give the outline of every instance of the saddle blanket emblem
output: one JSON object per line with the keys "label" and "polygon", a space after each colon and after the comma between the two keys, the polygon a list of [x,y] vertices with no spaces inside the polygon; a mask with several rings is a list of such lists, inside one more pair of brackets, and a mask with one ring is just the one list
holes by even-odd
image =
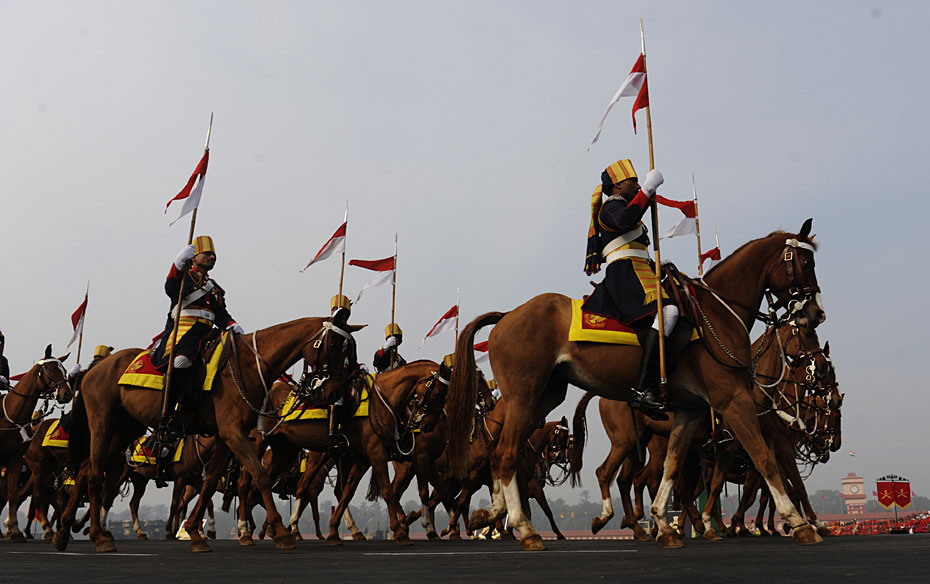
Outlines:
{"label": "saddle blanket emblem", "polygon": [[[150,352],[147,350],[140,353],[130,364],[119,379],[117,384],[137,388],[153,389],[161,391],[164,387],[164,374],[152,365],[151,361]],[[216,346],[207,364],[207,372],[202,391],[210,391],[216,374],[219,368],[219,363],[223,353],[223,347],[230,333],[226,332],[222,337],[220,341]]]}
{"label": "saddle blanket emblem", "polygon": [[[583,341],[636,346],[640,346],[637,336],[633,329],[612,318],[584,311],[582,307],[584,300],[578,299],[572,299],[571,314],[571,323],[569,331],[569,341]],[[691,341],[699,339],[698,332],[694,330],[690,339]]]}
{"label": "saddle blanket emblem", "polygon": [[[315,405],[295,403],[297,395],[291,392],[285,402],[281,410],[285,416],[282,421],[287,422],[313,420],[324,420],[328,419],[329,411],[327,407],[313,407]],[[369,413],[369,387],[372,387],[374,383],[374,374],[368,374],[362,389],[361,398],[358,407],[352,417],[368,417]]]}
{"label": "saddle blanket emblem", "polygon": [[[130,458],[130,463],[138,465],[156,465],[156,454],[153,449],[154,447],[154,439],[150,436],[142,436],[133,443],[132,450],[132,454]],[[171,461],[176,463],[180,461],[185,439],[181,438],[178,443]]]}
{"label": "saddle blanket emblem", "polygon": [[69,444],[69,434],[64,428],[60,426],[60,420],[54,420],[45,435],[42,442],[41,446],[44,447],[48,446],[53,447],[67,448]]}

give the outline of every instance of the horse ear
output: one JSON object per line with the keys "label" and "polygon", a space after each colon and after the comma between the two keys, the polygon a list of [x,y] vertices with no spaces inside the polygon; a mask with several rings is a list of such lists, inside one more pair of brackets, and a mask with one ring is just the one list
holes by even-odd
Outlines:
{"label": "horse ear", "polygon": [[356,332],[368,326],[367,324],[362,324],[360,325],[347,325],[343,327],[340,327],[352,333]]}
{"label": "horse ear", "polygon": [[798,239],[803,241],[807,240],[811,230],[812,226],[812,218],[808,218],[802,226],[801,230],[798,235]]}
{"label": "horse ear", "polygon": [[52,358],[52,345],[50,344],[46,346],[44,358],[48,359]]}
{"label": "horse ear", "polygon": [[68,353],[67,353],[63,356],[58,358],[58,360],[62,362],[66,361],[69,357],[70,356],[70,352]]}
{"label": "horse ear", "polygon": [[561,425],[564,426],[568,427],[568,422],[567,417],[563,416],[561,420]]}
{"label": "horse ear", "polygon": [[827,357],[829,357],[830,351],[829,341],[828,340],[823,349],[824,353]]}

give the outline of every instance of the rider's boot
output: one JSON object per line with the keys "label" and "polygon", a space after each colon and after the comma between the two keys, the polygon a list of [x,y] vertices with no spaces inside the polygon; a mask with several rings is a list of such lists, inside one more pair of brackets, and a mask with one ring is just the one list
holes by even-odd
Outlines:
{"label": "rider's boot", "polygon": [[638,409],[655,420],[669,420],[665,411],[667,407],[664,392],[659,384],[659,334],[656,329],[650,327],[645,333],[640,335],[640,341],[643,351],[637,386],[633,391],[634,396],[629,405],[634,409]]}
{"label": "rider's boot", "polygon": [[345,448],[349,446],[349,441],[342,431],[342,416],[343,404],[334,404],[330,406],[329,415],[329,447],[331,452],[335,452],[339,449]]}

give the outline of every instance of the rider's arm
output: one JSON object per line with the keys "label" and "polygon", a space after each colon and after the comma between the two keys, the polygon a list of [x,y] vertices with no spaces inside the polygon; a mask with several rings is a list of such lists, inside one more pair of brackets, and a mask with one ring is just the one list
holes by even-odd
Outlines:
{"label": "rider's arm", "polygon": [[628,231],[636,226],[648,208],[650,197],[640,190],[630,203],[626,204],[622,199],[608,199],[602,206],[598,216],[599,223],[603,229],[620,233]]}

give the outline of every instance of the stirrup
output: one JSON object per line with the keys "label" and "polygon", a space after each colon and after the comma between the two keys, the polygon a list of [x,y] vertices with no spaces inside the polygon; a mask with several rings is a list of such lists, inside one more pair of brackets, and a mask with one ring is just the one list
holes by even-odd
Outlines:
{"label": "stirrup", "polygon": [[632,409],[639,410],[644,414],[653,419],[659,421],[665,421],[669,419],[666,413],[667,408],[666,404],[656,401],[650,396],[648,390],[640,390],[633,388],[633,399],[630,400],[629,404]]}
{"label": "stirrup", "polygon": [[342,449],[348,448],[350,444],[348,438],[344,434],[340,433],[329,434],[329,447],[331,451],[334,451]]}

